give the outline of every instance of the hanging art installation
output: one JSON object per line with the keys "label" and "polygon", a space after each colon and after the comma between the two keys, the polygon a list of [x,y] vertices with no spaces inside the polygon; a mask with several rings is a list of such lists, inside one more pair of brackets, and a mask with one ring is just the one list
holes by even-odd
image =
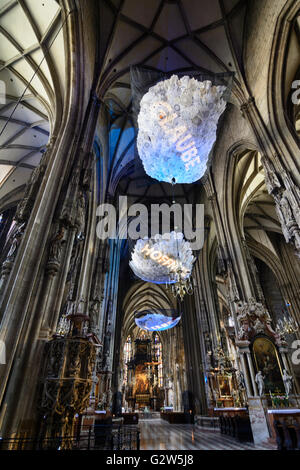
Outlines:
{"label": "hanging art installation", "polygon": [[218,121],[225,109],[227,103],[223,97],[227,87],[222,85],[214,86],[210,80],[201,81],[185,76],[181,78],[174,74],[170,79],[164,80],[149,88],[140,101],[140,109],[137,120],[138,125],[137,148],[145,170],[148,175],[157,180],[171,183],[175,179],[176,183],[192,183],[200,179],[206,171],[208,158],[215,141]]}
{"label": "hanging art installation", "polygon": [[180,272],[180,276],[183,281],[190,277],[195,259],[193,255],[189,242],[186,241],[182,233],[173,231],[171,233],[162,235],[158,234],[150,239],[146,237],[137,241],[135,245],[129,265],[136,276],[145,281],[158,284],[168,284],[177,282],[176,273]]}
{"label": "hanging art installation", "polygon": [[180,322],[181,316],[176,314],[174,310],[169,311],[161,309],[161,311],[157,311],[145,310],[140,312],[136,312],[135,321],[136,325],[140,328],[147,331],[161,331],[169,329],[174,327]]}

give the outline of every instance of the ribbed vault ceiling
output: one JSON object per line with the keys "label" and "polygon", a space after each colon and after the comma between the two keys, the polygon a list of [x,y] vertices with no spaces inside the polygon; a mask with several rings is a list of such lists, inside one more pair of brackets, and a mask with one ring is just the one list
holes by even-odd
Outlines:
{"label": "ribbed vault ceiling", "polygon": [[[134,136],[131,107],[130,66],[138,64],[161,72],[184,72],[223,73],[236,72],[235,85],[238,86],[238,75],[243,71],[242,56],[244,23],[247,0],[166,0],[151,0],[144,2],[137,0],[102,0],[100,8],[100,14],[102,30],[101,53],[102,68],[99,80],[98,95],[106,103],[111,119],[110,172],[110,193],[114,193],[118,181],[124,176],[128,176],[128,169],[134,158]],[[154,190],[156,197],[164,197],[164,191],[161,185]],[[134,194],[137,190],[137,174],[131,189]],[[140,184],[139,197],[144,189],[148,184]],[[131,191],[130,185],[126,189]]]}
{"label": "ribbed vault ceiling", "polygon": [[52,0],[0,0],[0,81],[2,94],[4,81],[6,96],[0,95],[0,207],[6,206],[27,182],[33,169],[39,162],[53,128],[56,118],[61,112],[63,98],[65,78],[65,68],[63,35],[61,29],[62,20],[59,2]]}
{"label": "ribbed vault ceiling", "polygon": [[256,151],[251,151],[247,150],[240,155],[235,172],[235,208],[242,232],[247,240],[267,246],[272,251],[276,254],[276,252],[269,237],[270,233],[274,232],[282,234],[281,226],[277,216],[273,197],[269,195],[266,187],[263,167],[261,163],[260,154]]}
{"label": "ribbed vault ceiling", "polygon": [[[189,73],[198,72],[206,74],[235,72],[235,87],[239,87],[238,79],[243,70],[242,58],[244,22],[247,2],[243,0],[151,0],[102,0],[100,10],[101,32],[101,70],[97,93],[106,106],[109,125],[109,137],[108,192],[113,196],[119,192],[130,196],[137,202],[167,202],[172,193],[170,185],[153,181],[146,176],[136,157],[134,124],[132,114],[130,71],[131,65],[139,65],[155,71],[171,73],[185,72]],[[134,283],[127,295],[123,307],[124,315],[123,328],[126,336],[134,326],[134,311],[153,307],[170,308],[170,303],[163,288],[145,283]],[[200,185],[175,185],[175,202],[200,202],[192,200],[196,193],[199,199]],[[101,136],[105,143],[106,134]]]}
{"label": "ribbed vault ceiling", "polygon": [[170,297],[166,291],[161,285],[137,281],[129,290],[124,300],[123,305],[124,318],[123,319],[123,327],[124,333],[123,337],[126,338],[131,331],[136,327],[135,321],[135,312],[150,309],[169,309],[176,308],[176,303],[173,297]]}

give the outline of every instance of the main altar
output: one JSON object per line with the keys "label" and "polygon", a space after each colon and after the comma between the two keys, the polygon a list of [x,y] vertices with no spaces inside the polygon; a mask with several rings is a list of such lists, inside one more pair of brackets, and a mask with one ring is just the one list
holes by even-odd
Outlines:
{"label": "main altar", "polygon": [[161,386],[159,378],[159,367],[161,364],[161,358],[156,355],[153,349],[151,339],[147,338],[135,339],[135,352],[133,357],[127,364],[128,370],[127,383],[125,389],[125,403],[130,410],[145,411],[150,410],[155,411],[159,411],[164,402],[164,390]]}

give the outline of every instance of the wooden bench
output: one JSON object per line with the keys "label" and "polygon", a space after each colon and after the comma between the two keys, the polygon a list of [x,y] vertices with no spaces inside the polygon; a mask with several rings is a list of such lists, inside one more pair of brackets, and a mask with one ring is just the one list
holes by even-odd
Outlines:
{"label": "wooden bench", "polygon": [[139,414],[137,413],[122,413],[121,415],[124,419],[124,425],[133,424],[138,424],[139,416]]}
{"label": "wooden bench", "polygon": [[278,450],[300,450],[300,410],[277,409],[275,410],[268,410],[268,416],[272,433],[272,437],[276,442]]}
{"label": "wooden bench", "polygon": [[161,415],[161,418],[167,421],[171,424],[194,424],[194,415],[190,413],[178,412],[161,412],[160,417]]}
{"label": "wooden bench", "polygon": [[221,433],[231,436],[241,441],[247,441],[252,442],[253,438],[250,420],[249,415],[247,410],[243,408],[236,408],[231,407],[227,408],[216,408],[215,413],[219,416],[220,428]]}

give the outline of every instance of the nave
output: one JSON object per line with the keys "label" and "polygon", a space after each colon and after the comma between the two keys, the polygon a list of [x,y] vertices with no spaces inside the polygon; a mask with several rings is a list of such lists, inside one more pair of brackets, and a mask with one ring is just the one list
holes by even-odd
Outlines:
{"label": "nave", "polygon": [[270,443],[266,444],[257,445],[247,442],[241,442],[229,436],[222,435],[218,429],[213,430],[206,427],[202,427],[191,424],[170,424],[158,418],[159,419],[147,419],[139,421],[140,437],[140,449],[143,450],[230,450],[275,450],[276,446]]}
{"label": "nave", "polygon": [[[105,448],[139,450],[139,426],[142,449],[257,449],[276,438],[278,450],[300,450],[300,19],[300,0],[0,0],[0,450],[30,449],[88,450]],[[219,423],[221,430],[199,427],[211,422]]]}

